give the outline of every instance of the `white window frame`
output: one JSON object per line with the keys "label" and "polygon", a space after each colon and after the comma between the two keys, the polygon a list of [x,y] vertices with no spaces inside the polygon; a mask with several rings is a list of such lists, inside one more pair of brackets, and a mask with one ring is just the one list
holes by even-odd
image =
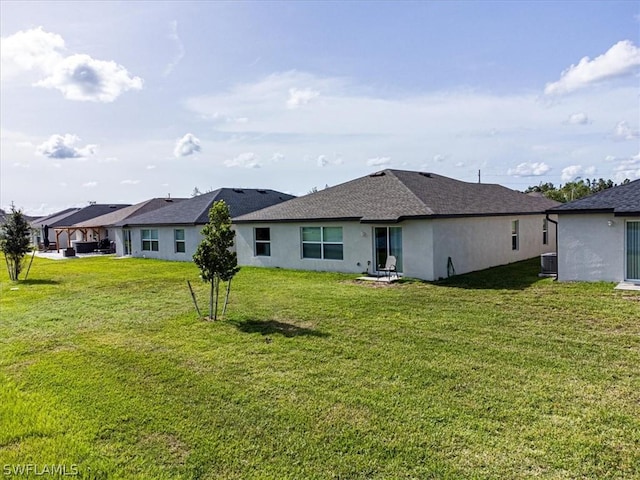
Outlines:
{"label": "white window frame", "polygon": [[549,244],[548,231],[548,223],[549,223],[547,218],[543,218],[543,230],[542,228],[543,234],[543,245],[547,245]]}
{"label": "white window frame", "polygon": [[518,251],[519,249],[519,220],[512,220],[511,223],[511,243],[512,251]]}
{"label": "white window frame", "polygon": [[[324,260],[329,260],[340,261],[344,260],[344,252],[343,229],[341,226],[305,226],[300,228],[301,250],[301,259]],[[304,241],[304,229],[320,229],[320,241]],[[325,246],[334,246],[339,244],[340,248],[340,258],[326,258],[325,251]],[[339,229],[341,240],[340,242],[325,240],[325,229],[330,229]],[[320,245],[320,257],[305,256],[304,245]]]}
{"label": "white window frame", "polygon": [[[158,229],[141,229],[141,245],[142,251],[159,251],[159,246]],[[148,247],[150,248],[145,248],[145,242],[149,242]],[[155,237],[153,236],[155,232]]]}

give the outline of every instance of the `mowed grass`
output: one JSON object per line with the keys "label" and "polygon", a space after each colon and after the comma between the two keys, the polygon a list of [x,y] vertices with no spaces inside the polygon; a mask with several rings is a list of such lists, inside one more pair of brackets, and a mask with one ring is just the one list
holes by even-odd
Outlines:
{"label": "mowed grass", "polygon": [[186,284],[190,279],[204,309],[208,293],[193,264],[101,257],[57,261],[35,258],[28,281],[13,284],[2,271],[0,325],[0,469],[19,465],[76,465],[80,478],[167,479],[208,479],[587,478],[640,478],[640,298],[637,293],[614,291],[612,284],[561,284],[537,277],[538,259],[434,283],[407,280],[385,287],[356,281],[353,275],[245,268],[234,278],[230,306],[224,321],[208,322],[197,319]]}

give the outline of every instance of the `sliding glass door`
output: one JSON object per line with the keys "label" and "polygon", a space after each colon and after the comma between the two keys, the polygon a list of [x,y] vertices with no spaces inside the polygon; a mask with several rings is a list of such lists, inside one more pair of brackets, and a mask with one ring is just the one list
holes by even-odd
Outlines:
{"label": "sliding glass door", "polygon": [[132,243],[131,230],[129,229],[123,229],[123,253],[125,256],[128,255],[132,255]]}
{"label": "sliding glass door", "polygon": [[401,227],[374,227],[374,250],[375,248],[374,256],[376,271],[379,266],[384,266],[389,255],[392,255],[396,257],[396,268],[398,272],[403,272],[402,259],[402,231]]}
{"label": "sliding glass door", "polygon": [[626,221],[626,280],[640,281],[640,221]]}

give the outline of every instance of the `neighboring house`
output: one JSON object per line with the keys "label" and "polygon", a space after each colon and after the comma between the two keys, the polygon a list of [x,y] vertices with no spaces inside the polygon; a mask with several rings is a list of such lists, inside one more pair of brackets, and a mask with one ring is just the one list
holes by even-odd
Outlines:
{"label": "neighboring house", "polygon": [[71,207],[38,219],[30,223],[32,230],[32,234],[31,243],[41,249],[50,246],[57,250],[57,246],[55,242],[55,233],[51,227],[52,225],[77,212],[82,209],[77,207]]}
{"label": "neighboring house", "polygon": [[290,200],[293,196],[273,190],[260,189],[221,188],[153,211],[131,217],[116,223],[114,231],[117,255],[129,255],[137,257],[156,258],[170,260],[191,261],[197,247],[202,239],[201,230],[209,220],[208,213],[214,202],[223,200],[229,208],[231,217],[238,216]]}
{"label": "neighboring house", "polygon": [[[121,222],[125,221],[129,218],[156,210],[160,208],[176,204],[187,199],[181,198],[154,198],[134,205],[128,206],[88,220],[74,224],[74,228],[84,229],[91,234],[93,241],[86,241],[89,245],[88,251],[98,247],[92,244],[102,241],[109,240],[115,244],[116,249],[115,253],[123,256],[123,244],[120,245],[120,251],[118,251],[115,241],[115,225]],[[75,244],[81,246],[81,244]]]}
{"label": "neighboring house", "polygon": [[552,208],[548,213],[557,214],[558,220],[558,281],[606,281],[619,282],[623,281],[640,282],[640,179],[635,181],[599,192],[590,196]]}
{"label": "neighboring house", "polygon": [[58,250],[72,246],[72,242],[77,241],[95,241],[100,240],[99,234],[91,229],[82,227],[76,227],[75,225],[105,214],[110,213],[129,206],[128,204],[91,204],[85,207],[68,209],[48,217],[45,217],[31,224],[34,228],[41,229],[44,240],[45,232],[50,242],[55,242],[56,248]]}
{"label": "neighboring house", "polygon": [[554,225],[545,219],[545,210],[559,204],[549,199],[527,195],[498,185],[469,183],[434,174],[409,171],[385,170],[234,219],[239,264],[297,269],[359,273],[375,273],[390,255],[397,257],[397,270],[408,277],[432,280],[526,259],[555,250],[555,231],[549,231]]}

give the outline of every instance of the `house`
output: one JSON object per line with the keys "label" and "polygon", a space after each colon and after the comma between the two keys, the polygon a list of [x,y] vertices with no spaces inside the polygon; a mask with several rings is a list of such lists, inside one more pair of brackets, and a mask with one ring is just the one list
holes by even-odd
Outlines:
{"label": "house", "polygon": [[75,226],[78,223],[84,222],[91,219],[123,208],[129,206],[128,204],[97,204],[93,203],[83,208],[71,208],[43,218],[32,224],[32,228],[35,228],[41,231],[43,241],[46,239],[55,244],[57,250],[73,246],[73,242],[94,241],[99,240],[95,232],[89,229]]}
{"label": "house", "polygon": [[231,217],[242,215],[290,200],[294,196],[273,190],[261,189],[222,188],[162,208],[130,217],[115,224],[114,231],[117,255],[129,255],[137,257],[156,258],[169,260],[190,261],[202,239],[201,230],[208,221],[208,213],[214,202],[223,200],[229,208]]}
{"label": "house", "polygon": [[391,254],[397,258],[397,270],[406,276],[427,280],[433,280],[530,258],[555,249],[555,232],[548,231],[554,226],[545,218],[545,210],[558,204],[554,201],[514,191],[500,185],[469,183],[430,173],[388,169],[242,216],[234,218],[239,265],[246,265],[354,273],[375,273]]}
{"label": "house", "polygon": [[153,211],[160,208],[178,203],[187,199],[179,198],[154,198],[120,209],[108,213],[73,225],[75,228],[84,229],[92,233],[93,242],[84,242],[88,245],[75,244],[84,247],[89,251],[93,251],[96,248],[99,241],[112,243],[115,251],[113,251],[121,256],[124,255],[124,245],[120,244],[121,250],[118,252],[117,246],[113,238],[115,238],[114,226],[118,223],[122,222],[131,217]]}
{"label": "house", "polygon": [[583,281],[640,282],[640,179],[549,209],[550,213],[558,216],[558,281]]}
{"label": "house", "polygon": [[82,208],[75,207],[71,207],[34,220],[30,224],[32,231],[31,243],[41,249],[57,249],[54,232],[49,227],[78,211]]}

